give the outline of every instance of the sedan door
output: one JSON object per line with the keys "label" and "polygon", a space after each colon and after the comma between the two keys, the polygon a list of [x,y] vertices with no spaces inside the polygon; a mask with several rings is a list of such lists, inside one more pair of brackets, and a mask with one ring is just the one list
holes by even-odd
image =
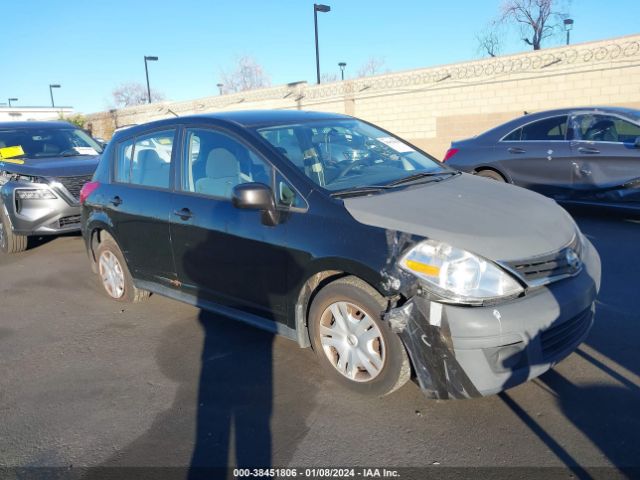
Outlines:
{"label": "sedan door", "polygon": [[640,149],[635,144],[640,135],[640,125],[616,115],[599,112],[581,112],[571,115],[570,119],[572,139],[571,146],[574,157],[573,184],[580,199],[606,202],[623,200],[625,199],[639,201],[640,197],[637,190],[625,190],[625,184],[640,178]]}
{"label": "sedan door", "polygon": [[165,129],[144,134],[121,142],[116,149],[114,180],[109,187],[109,202],[107,208],[115,229],[116,238],[133,276],[138,279],[170,286],[175,283],[176,275],[171,247],[169,222],[173,195],[171,188],[172,167],[171,156],[162,158],[155,147],[160,143],[166,148],[172,149],[175,136],[175,129]]}
{"label": "sedan door", "polygon": [[283,320],[286,316],[287,272],[290,259],[286,246],[286,223],[270,226],[262,224],[260,212],[235,208],[231,202],[233,187],[246,182],[272,183],[272,167],[235,136],[212,128],[187,128],[185,132],[179,190],[173,204],[171,224],[173,250],[181,289],[202,304],[208,302],[232,307],[271,320]]}
{"label": "sedan door", "polygon": [[571,186],[571,173],[570,146],[566,138],[567,116],[561,115],[538,120],[525,125],[513,131],[504,137],[498,144],[496,148],[496,154],[500,168],[507,172],[514,184],[551,196],[561,196],[566,193]]}

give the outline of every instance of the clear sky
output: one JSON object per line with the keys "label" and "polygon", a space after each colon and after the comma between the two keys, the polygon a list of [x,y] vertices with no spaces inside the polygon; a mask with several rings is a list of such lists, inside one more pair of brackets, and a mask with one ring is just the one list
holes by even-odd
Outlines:
{"label": "clear sky", "polygon": [[[274,85],[301,80],[315,82],[315,60],[312,0],[1,0],[0,56],[3,67],[0,77],[0,103],[10,97],[19,97],[18,105],[49,105],[49,83],[60,83],[62,88],[54,91],[57,105],[72,105],[77,111],[86,113],[103,110],[108,107],[114,87],[123,82],[145,82],[143,55],[159,56],[159,62],[149,63],[151,85],[172,100],[184,100],[216,94],[221,70],[232,70],[235,57],[250,54],[264,67]],[[478,57],[475,34],[497,15],[501,0],[461,0],[447,1],[425,0],[326,0],[332,12],[319,14],[321,68],[323,72],[339,73],[338,62],[345,60],[347,77],[355,75],[359,67],[371,57],[384,58],[386,70],[393,71],[458,62]],[[568,7],[576,25],[571,33],[572,44],[640,32],[640,0],[573,0]],[[513,53],[530,48],[511,34],[503,53]],[[558,45],[564,41],[562,37],[547,42],[546,46]]]}

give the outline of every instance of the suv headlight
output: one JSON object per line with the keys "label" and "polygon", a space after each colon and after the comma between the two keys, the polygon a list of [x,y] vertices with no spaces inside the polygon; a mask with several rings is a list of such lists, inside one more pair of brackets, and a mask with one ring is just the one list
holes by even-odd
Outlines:
{"label": "suv headlight", "polygon": [[523,292],[522,286],[509,274],[493,263],[467,251],[453,247],[445,243],[431,240],[425,240],[414,247],[400,259],[400,267],[416,276],[425,282],[428,289],[448,302],[476,305],[480,305],[486,302],[516,296]]}

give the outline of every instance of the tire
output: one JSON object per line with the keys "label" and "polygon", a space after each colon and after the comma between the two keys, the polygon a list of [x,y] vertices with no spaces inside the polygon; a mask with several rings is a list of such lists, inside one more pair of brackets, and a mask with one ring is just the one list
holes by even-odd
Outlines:
{"label": "tire", "polygon": [[135,287],[132,278],[125,260],[116,242],[109,236],[105,235],[98,247],[96,253],[98,273],[102,286],[109,297],[117,301],[129,303],[136,303],[145,300],[150,296],[150,292]]}
{"label": "tire", "polygon": [[497,181],[505,183],[506,181],[505,177],[503,176],[498,172],[493,170],[487,169],[483,170],[481,170],[477,172],[476,173],[477,176]]}
{"label": "tire", "polygon": [[22,252],[27,249],[28,237],[24,235],[14,234],[10,221],[7,217],[2,206],[0,204],[0,252],[7,254],[12,254]]}
{"label": "tire", "polygon": [[400,339],[381,318],[381,314],[386,308],[386,301],[370,286],[356,277],[350,276],[335,281],[324,287],[314,299],[311,305],[308,322],[310,336],[313,348],[324,371],[338,383],[361,394],[380,396],[386,395],[401,387],[410,379],[411,371],[408,357]]}

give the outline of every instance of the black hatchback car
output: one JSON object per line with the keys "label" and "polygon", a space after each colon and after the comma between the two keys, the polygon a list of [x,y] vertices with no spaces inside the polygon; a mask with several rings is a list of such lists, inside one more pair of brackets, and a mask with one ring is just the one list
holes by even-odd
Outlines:
{"label": "black hatchback car", "polygon": [[122,130],[109,142],[93,180],[81,190],[83,234],[91,263],[109,296],[120,301],[139,301],[154,292],[294,338],[302,347],[313,346],[324,368],[338,381],[362,393],[387,394],[402,385],[414,373],[422,389],[433,398],[466,398],[494,393],[539,375],[573,351],[589,332],[594,316],[593,306],[600,279],[600,263],[596,251],[562,207],[542,196],[510,185],[491,182],[450,169],[408,143],[368,123],[347,116],[299,111],[246,111],[168,119]]}
{"label": "black hatchback car", "polygon": [[445,162],[455,168],[499,181],[512,183],[549,196],[567,205],[576,204],[594,205],[631,211],[640,213],[640,111],[627,108],[603,107],[588,107],[584,108],[561,109],[528,114],[496,127],[473,138],[453,142],[445,157]]}

